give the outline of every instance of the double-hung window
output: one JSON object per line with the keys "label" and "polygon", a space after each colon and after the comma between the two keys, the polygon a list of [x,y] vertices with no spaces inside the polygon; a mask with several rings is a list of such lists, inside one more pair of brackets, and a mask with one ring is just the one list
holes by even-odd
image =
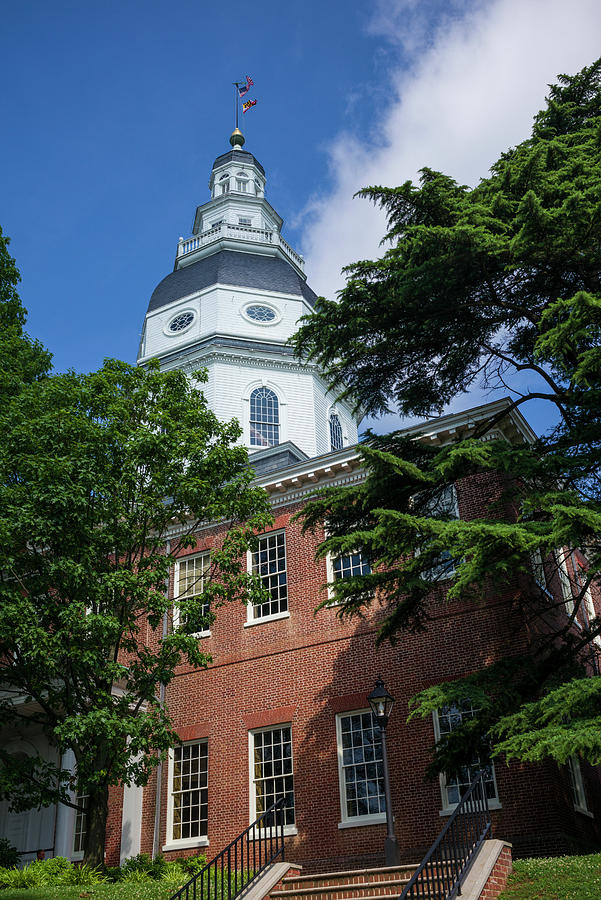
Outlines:
{"label": "double-hung window", "polygon": [[568,758],[567,763],[574,808],[578,811],[588,813],[588,809],[579,756],[575,755]]}
{"label": "double-hung window", "polygon": [[210,636],[210,627],[211,615],[209,603],[202,599],[205,584],[208,578],[210,567],[210,552],[206,552],[177,560],[175,570],[175,591],[174,626],[197,636]]}
{"label": "double-hung window", "polygon": [[[427,501],[422,512],[423,516],[442,519],[460,519],[459,510],[455,485],[451,484],[445,487]],[[437,556],[432,566],[422,572],[422,576],[426,581],[437,582],[450,578],[454,575],[456,563],[450,552],[443,549]],[[427,544],[423,551],[427,551]]]}
{"label": "double-hung window", "polygon": [[87,826],[87,816],[88,794],[78,794],[75,802],[80,807],[76,811],[74,825],[72,859],[77,860],[83,859]]}
{"label": "double-hung window", "polygon": [[[269,809],[277,801],[284,798],[284,826],[295,827],[294,781],[291,724],[286,724],[256,730],[249,732],[251,822]],[[263,825],[268,826],[273,823],[271,819],[265,819]]]}
{"label": "double-hung window", "polygon": [[[499,802],[494,765],[488,755],[475,755],[469,764],[462,766],[459,771],[452,774],[443,773],[440,777],[443,813],[450,812],[457,804],[480,768],[485,772],[484,781],[486,792],[490,805],[499,807]],[[458,704],[441,707],[434,715],[434,724],[435,738],[437,742],[441,741],[455,729],[459,727],[468,719],[473,718],[478,711],[469,700],[465,700]]]}
{"label": "double-hung window", "polygon": [[[591,592],[590,585],[585,590],[583,596],[583,607],[587,628],[590,628],[593,622],[595,622],[598,618],[594,605]],[[582,591],[586,582],[586,572],[579,564],[572,554],[572,564],[579,593]],[[594,643],[598,646],[601,646],[601,635],[597,635],[594,639]]]}
{"label": "double-hung window", "polygon": [[362,710],[338,715],[336,721],[341,809],[341,820],[340,827],[385,822],[385,802],[381,731],[374,723],[371,711]]}
{"label": "double-hung window", "polygon": [[[555,555],[556,557],[561,590],[566,612],[570,617],[574,612],[575,607],[573,595],[571,580],[568,572],[566,556],[566,551],[563,549],[558,549]],[[578,624],[577,620],[573,620]]]}
{"label": "double-hung window", "polygon": [[328,590],[328,595],[331,601],[335,603],[335,596],[331,584],[336,581],[349,579],[358,576],[371,574],[371,568],[370,563],[364,552],[357,550],[357,551],[340,555],[335,557],[330,554],[327,555],[326,560],[327,577],[329,585]]}
{"label": "double-hung window", "polygon": [[177,842],[179,846],[197,846],[207,840],[208,796],[208,747],[207,740],[180,744],[170,751],[168,813],[168,844]]}
{"label": "double-hung window", "polygon": [[252,573],[260,578],[263,587],[267,595],[262,601],[248,605],[249,623],[261,619],[281,617],[288,614],[287,578],[285,533],[281,531],[265,535],[259,538],[257,548],[250,553],[250,560]]}

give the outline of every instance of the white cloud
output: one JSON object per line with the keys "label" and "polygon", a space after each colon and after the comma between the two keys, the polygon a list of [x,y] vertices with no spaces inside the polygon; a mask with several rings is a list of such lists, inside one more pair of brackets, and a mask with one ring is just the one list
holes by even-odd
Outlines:
{"label": "white cloud", "polygon": [[[306,213],[302,242],[309,282],[318,293],[333,297],[343,285],[342,266],[381,254],[379,243],[385,230],[384,216],[366,200],[352,198],[363,185],[398,185],[408,179],[415,180],[420,167],[427,166],[448,173],[462,183],[474,185],[503,151],[528,137],[534,115],[543,106],[548,84],[554,82],[558,73],[574,73],[598,57],[601,28],[601,4],[596,0],[521,0],[454,0],[446,4],[444,16],[434,0],[379,0],[370,24],[370,33],[383,35],[398,52],[399,68],[390,72],[390,84],[398,91],[389,108],[382,111],[378,145],[349,134],[338,134],[328,149],[334,187],[328,195],[313,199]],[[468,400],[458,397],[452,408],[463,408],[490,399],[478,390]],[[389,419],[386,427],[393,427],[399,420]]]}
{"label": "white cloud", "polygon": [[408,179],[415,179],[422,165],[440,169],[466,184],[477,183],[502,151],[528,137],[534,114],[542,107],[548,84],[555,81],[557,73],[577,71],[597,58],[601,31],[601,4],[592,0],[493,0],[489,3],[457,1],[449,4],[443,20],[439,8],[437,27],[426,28],[424,22],[434,14],[434,3],[411,0],[388,0],[377,5],[370,31],[382,34],[398,45],[403,67],[390,72],[390,83],[398,92],[389,109],[383,111],[379,133],[382,139],[378,146],[345,133],[336,136],[329,149],[329,162],[335,182],[330,194],[311,200],[301,241],[306,260],[309,282],[318,293],[332,297],[343,284],[341,268],[353,261],[377,256],[385,226],[382,215],[367,200],[353,199],[353,194],[363,186],[376,184],[397,185]]}

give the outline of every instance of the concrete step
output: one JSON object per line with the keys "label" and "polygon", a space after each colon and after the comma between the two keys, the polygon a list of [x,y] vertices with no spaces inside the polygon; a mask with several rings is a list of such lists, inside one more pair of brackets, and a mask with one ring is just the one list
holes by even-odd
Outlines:
{"label": "concrete step", "polygon": [[398,896],[416,869],[416,865],[411,864],[400,866],[289,876],[282,880],[282,889],[271,892],[270,897],[274,900],[378,900],[385,897]]}

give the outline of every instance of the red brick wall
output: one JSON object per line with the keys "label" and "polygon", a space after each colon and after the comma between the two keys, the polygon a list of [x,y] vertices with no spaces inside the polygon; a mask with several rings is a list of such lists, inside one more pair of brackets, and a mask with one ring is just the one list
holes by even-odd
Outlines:
{"label": "red brick wall", "polygon": [[[212,654],[213,663],[207,671],[194,671],[182,666],[166,693],[169,710],[184,741],[207,736],[209,748],[209,848],[172,851],[171,856],[205,852],[211,858],[249,824],[248,729],[290,721],[293,743],[297,836],[287,838],[287,858],[311,871],[382,863],[385,824],[338,828],[341,817],[335,725],[336,713],[362,707],[380,673],[397,701],[388,731],[395,826],[404,861],[418,861],[443,825],[439,784],[423,782],[434,738],[432,719],[406,724],[409,698],[423,687],[467,674],[507,653],[525,651],[528,639],[521,607],[525,578],[517,574],[508,584],[489,589],[475,604],[441,603],[442,591],[432,597],[432,620],[425,634],[402,636],[397,645],[376,647],[376,628],[382,612],[376,603],[367,619],[341,623],[332,607],[313,613],[324,594],[325,561],[315,562],[316,537],[301,534],[301,524],[291,520],[299,505],[279,510],[273,530],[286,529],[289,618],[246,626],[246,609],[237,602],[219,608],[209,637],[201,639],[203,649]],[[496,762],[496,776],[502,809],[493,811],[494,836],[514,842],[516,854],[551,853],[592,846],[599,838],[596,822],[601,818],[599,782],[595,771],[585,773],[594,820],[573,811],[566,773],[551,765],[532,767]],[[498,496],[503,484],[495,478],[479,476],[457,485],[462,518],[480,516]],[[145,790],[142,826],[142,850],[152,852],[156,779],[154,774]],[[160,847],[166,838],[167,764],[162,783]],[[203,531],[193,552],[210,548],[219,538],[219,529]]]}
{"label": "red brick wall", "polygon": [[109,814],[107,823],[105,849],[105,863],[109,866],[118,866],[120,859],[120,852],[122,820],[123,786],[109,786]]}
{"label": "red brick wall", "polygon": [[511,848],[506,846],[502,850],[489,877],[485,886],[480,895],[480,900],[496,900],[506,886],[508,877],[511,871],[512,865],[512,859]]}

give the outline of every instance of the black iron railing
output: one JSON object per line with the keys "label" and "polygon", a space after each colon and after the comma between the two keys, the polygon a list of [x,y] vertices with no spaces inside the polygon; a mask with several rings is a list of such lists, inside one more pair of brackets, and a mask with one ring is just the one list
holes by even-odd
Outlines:
{"label": "black iron railing", "polygon": [[443,829],[401,894],[399,900],[452,900],[461,894],[461,884],[478,850],[491,830],[491,821],[486,792],[485,773],[481,770],[476,775]]}
{"label": "black iron railing", "polygon": [[255,880],[265,868],[279,857],[284,858],[284,838],[285,798],[281,798],[261,815],[219,854],[173,895],[169,900],[233,900]]}

